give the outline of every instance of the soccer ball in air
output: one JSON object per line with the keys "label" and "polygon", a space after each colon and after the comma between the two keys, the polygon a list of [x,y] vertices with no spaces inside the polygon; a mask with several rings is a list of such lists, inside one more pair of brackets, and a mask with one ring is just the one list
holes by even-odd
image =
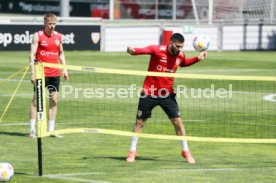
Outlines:
{"label": "soccer ball in air", "polygon": [[193,46],[195,50],[200,51],[204,51],[208,49],[210,45],[210,40],[206,35],[202,34],[201,35],[195,36],[193,40]]}
{"label": "soccer ball in air", "polygon": [[12,166],[13,165],[11,165],[8,163],[0,163],[0,181],[4,181],[5,182],[11,180],[14,174],[14,170]]}

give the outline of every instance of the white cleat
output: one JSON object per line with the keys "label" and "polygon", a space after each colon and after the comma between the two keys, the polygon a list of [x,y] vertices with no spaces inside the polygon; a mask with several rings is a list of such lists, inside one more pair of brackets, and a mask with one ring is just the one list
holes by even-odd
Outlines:
{"label": "white cleat", "polygon": [[36,131],[34,130],[30,130],[29,138],[34,139],[38,136],[36,136]]}

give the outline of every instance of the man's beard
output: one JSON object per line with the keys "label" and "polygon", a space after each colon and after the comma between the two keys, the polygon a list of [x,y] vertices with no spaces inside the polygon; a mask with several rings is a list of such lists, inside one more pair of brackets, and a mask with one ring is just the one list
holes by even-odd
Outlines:
{"label": "man's beard", "polygon": [[176,50],[174,47],[170,47],[172,48],[170,49],[172,54],[174,55],[178,55],[180,52],[180,50]]}

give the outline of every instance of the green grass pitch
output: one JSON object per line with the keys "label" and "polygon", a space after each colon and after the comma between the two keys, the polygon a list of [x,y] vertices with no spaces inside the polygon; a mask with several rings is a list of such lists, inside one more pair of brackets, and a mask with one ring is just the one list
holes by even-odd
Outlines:
{"label": "green grass pitch", "polygon": [[[21,85],[17,94],[0,124],[0,162],[10,162],[16,171],[12,182],[22,183],[27,182],[37,183],[50,182],[58,183],[91,182],[103,183],[108,182],[116,183],[137,182],[163,183],[172,182],[178,183],[187,182],[191,183],[206,182],[214,183],[229,182],[237,183],[244,182],[275,182],[276,172],[275,144],[252,144],[230,143],[189,142],[189,146],[197,162],[193,165],[186,164],[180,155],[181,149],[178,141],[146,139],[140,137],[138,145],[138,157],[136,163],[128,164],[125,160],[129,149],[130,137],[125,137],[97,134],[65,134],[63,139],[43,138],[43,177],[38,176],[37,159],[37,141],[28,138],[28,112],[33,90],[29,80],[30,74],[28,72]],[[196,109],[203,109],[200,114],[184,110],[182,115],[183,119],[196,117],[198,119],[205,118],[220,121],[228,121],[242,119],[244,123],[233,123],[229,126],[223,126],[219,129],[221,123],[199,123],[185,122],[189,135],[201,136],[230,137],[275,138],[276,130],[276,113],[268,109],[276,109],[274,101],[268,104],[261,100],[258,104],[266,106],[267,110],[257,111],[258,107],[253,106],[246,111],[245,106],[232,102],[230,106],[221,106],[218,101],[214,107],[208,100],[198,100],[182,105],[192,106]],[[255,76],[276,76],[276,52],[208,52],[208,58],[204,61],[190,67],[178,69],[178,73]],[[95,119],[105,119],[105,123],[95,124],[101,127],[130,131],[135,118],[135,111],[126,118],[114,119],[112,124],[107,123],[112,114],[104,113],[104,108],[109,107],[98,101],[86,101],[60,100],[59,115],[57,121],[57,129],[72,127],[91,127],[86,123],[77,123],[80,118],[85,122],[94,119],[93,117],[99,115]],[[130,56],[125,53],[106,53],[86,51],[66,51],[67,64],[108,68],[138,70],[146,71],[148,64],[149,56]],[[20,74],[9,80],[4,79],[28,65],[28,52],[1,52],[0,63],[0,114],[2,114],[20,78]],[[149,122],[145,127],[145,132],[164,133],[162,132],[173,134],[173,128],[165,116],[161,116],[162,123]],[[248,86],[249,98],[252,92],[258,93],[251,96],[257,96],[263,93],[276,93],[275,84],[264,90],[265,82],[245,82],[242,86]],[[229,115],[217,118],[207,114],[212,108],[230,110]],[[251,126],[246,124],[255,111],[260,123],[265,122],[267,126],[257,125]],[[122,102],[117,108],[123,110],[137,105],[135,99],[131,104]],[[72,72],[69,84],[84,80],[83,78],[75,79],[80,75]],[[194,56],[197,52],[186,52],[187,56]],[[116,84],[123,84],[128,81],[124,78]],[[207,83],[199,82],[194,87],[205,85]],[[247,98],[244,98],[244,105],[250,105]],[[96,102],[98,109],[93,108],[92,102]],[[90,112],[92,118],[82,116]],[[72,121],[67,124],[65,120],[70,117]],[[233,86],[241,86],[241,83],[233,83]],[[153,119],[159,120],[158,116],[154,114]],[[121,78],[109,77],[110,80]],[[66,109],[69,114],[63,113]],[[137,83],[138,87],[143,83]],[[186,84],[192,81],[187,80]],[[104,83],[104,80],[98,83]]]}

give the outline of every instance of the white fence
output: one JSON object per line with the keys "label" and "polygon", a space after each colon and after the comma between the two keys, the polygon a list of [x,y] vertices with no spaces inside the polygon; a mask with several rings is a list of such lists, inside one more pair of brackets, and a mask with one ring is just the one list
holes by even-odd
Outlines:
{"label": "white fence", "polygon": [[[126,51],[126,47],[129,45],[140,47],[152,44],[159,44],[162,33],[165,30],[171,30],[174,32],[178,32],[183,34],[185,38],[184,50],[193,50],[192,43],[193,37],[198,34],[205,34],[209,36],[211,41],[211,45],[209,50],[235,51],[244,50],[276,50],[276,28],[275,24],[259,24],[255,25],[239,24],[228,25],[222,24],[211,24],[200,25],[187,21],[172,21],[158,20],[160,21],[153,20],[149,21],[141,20],[107,21],[109,20],[86,18],[59,18],[58,25],[68,25],[72,26],[77,25],[97,25],[101,27],[99,32],[100,36],[100,50],[108,52],[121,52]],[[42,18],[32,17],[0,17],[0,24],[19,25],[43,25]],[[0,49],[3,45],[0,36]],[[75,50],[79,49],[77,46]],[[2,33],[0,29],[0,35]],[[76,36],[75,39],[79,39]]]}
{"label": "white fence", "polygon": [[200,34],[204,34],[208,35],[211,41],[211,45],[209,49],[213,51],[217,50],[226,51],[255,50],[276,50],[276,26],[272,25],[236,25],[228,26],[218,25],[200,26],[196,25],[190,26],[152,26],[124,26],[126,25],[107,26],[103,25],[102,30],[101,50],[109,52],[110,51],[125,51],[128,45],[142,47],[151,44],[158,44],[160,40],[163,30],[169,30],[183,34],[185,38],[184,50],[191,51],[189,50],[194,50],[192,46],[192,40],[194,36]]}

